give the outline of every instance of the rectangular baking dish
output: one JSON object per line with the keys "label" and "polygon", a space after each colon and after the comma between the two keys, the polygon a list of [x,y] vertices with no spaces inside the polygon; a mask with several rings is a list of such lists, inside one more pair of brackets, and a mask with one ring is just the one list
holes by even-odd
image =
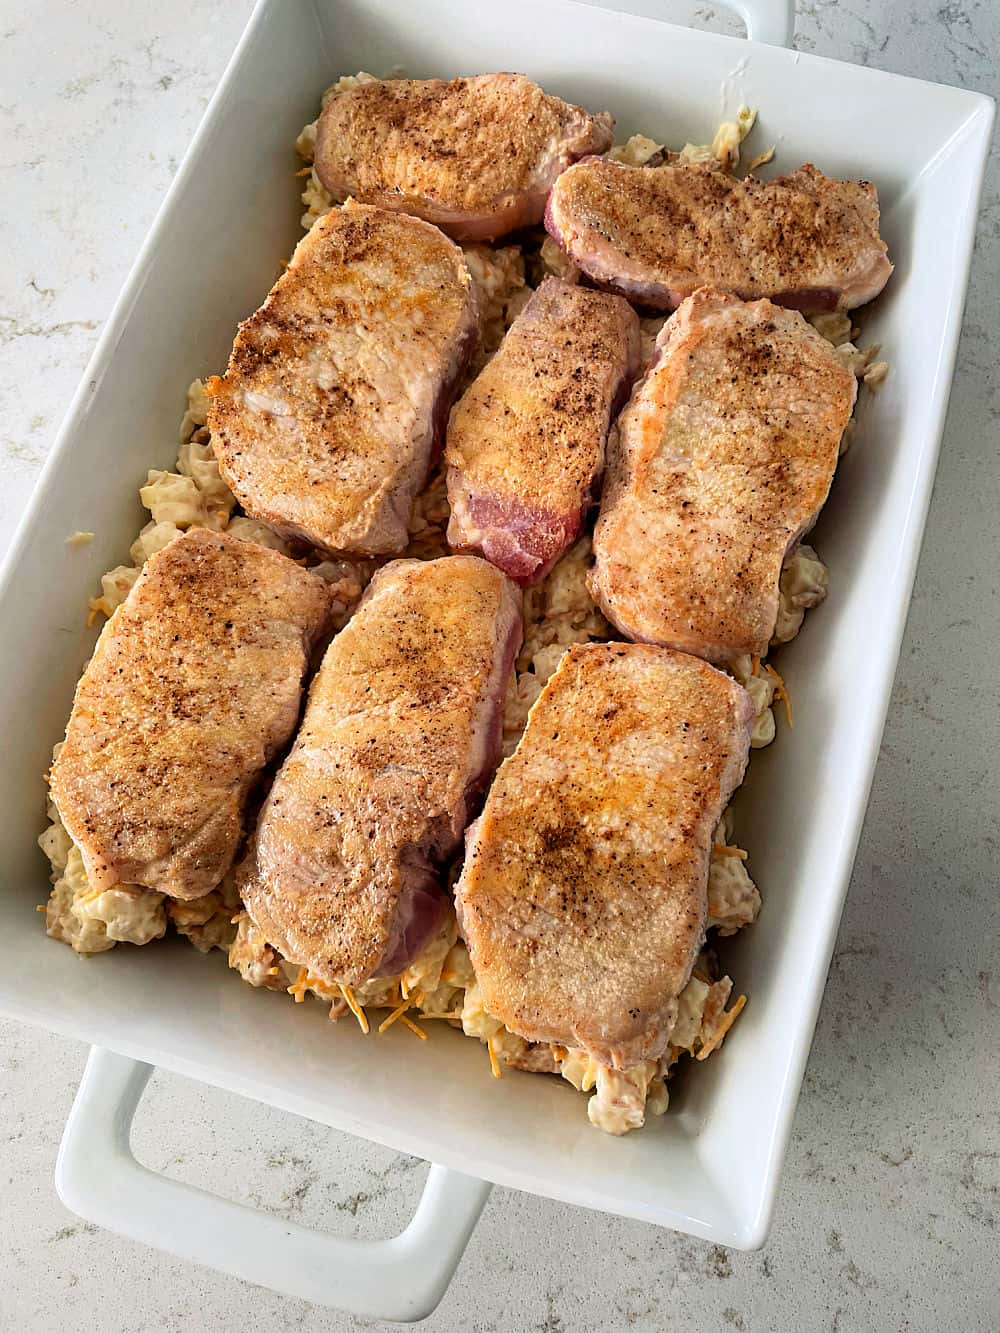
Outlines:
{"label": "rectangular baking dish", "polygon": [[[488,1181],[655,1223],[738,1248],[758,1247],[765,1235],[871,781],[911,589],[949,391],[993,111],[989,98],[566,0],[510,0],[491,6],[445,0],[261,0],[105,331],[14,542],[0,581],[0,703],[5,760],[0,773],[0,923],[6,945],[0,999],[3,1012],[109,1049],[94,1055],[63,1145],[58,1187],[70,1206],[105,1225],[289,1292],[370,1315],[417,1318],[436,1304],[481,1208]],[[777,145],[777,171],[811,160],[831,174],[874,179],[896,274],[864,322],[864,339],[880,341],[893,369],[877,398],[865,396],[857,433],[813,540],[833,572],[830,597],[780,659],[795,705],[795,729],[755,756],[738,804],[738,825],[765,902],[759,922],[725,947],[725,965],[751,1000],[721,1055],[678,1080],[669,1115],[621,1141],[593,1131],[577,1094],[553,1080],[511,1073],[495,1084],[481,1046],[442,1028],[425,1044],[399,1028],[367,1040],[351,1023],[332,1030],[320,1005],[299,1006],[239,984],[222,961],[175,943],[83,960],[47,938],[33,909],[47,895],[46,868],[34,841],[42,826],[42,776],[94,638],[82,614],[103,570],[120,562],[143,518],[134,495],[149,466],[172,467],[186,383],[224,365],[235,324],[259,303],[299,234],[292,142],[336,74],[401,69],[413,77],[521,69],[561,96],[617,114],[620,135],[642,130],[675,145],[709,139],[720,116],[745,102],[761,109],[756,143]],[[127,1127],[149,1067],[155,1063],[439,1163],[414,1224],[384,1249],[325,1238],[150,1175],[130,1158]],[[738,3],[754,34],[779,43],[791,35],[786,0]],[[64,538],[80,527],[97,533],[90,546],[68,547]]]}

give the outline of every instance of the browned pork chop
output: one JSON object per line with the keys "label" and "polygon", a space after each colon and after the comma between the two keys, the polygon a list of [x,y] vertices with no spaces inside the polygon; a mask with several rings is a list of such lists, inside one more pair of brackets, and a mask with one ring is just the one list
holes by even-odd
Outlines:
{"label": "browned pork chop", "polygon": [[448,494],[451,507],[448,540],[453,547],[476,550],[524,586],[540,580],[576,538],[604,465],[604,448],[610,422],[626,397],[639,365],[639,320],[624,300],[546,278],[515,321],[498,350],[452,412],[447,434]]}
{"label": "browned pork chop", "polygon": [[721,663],[743,654],[765,654],[775,628],[782,565],[814,522],[828,494],[857,389],[854,375],[839,362],[831,346],[799,314],[763,301],[746,304],[732,296],[704,290],[687,300],[661,330],[653,365],[623,411],[609,441],[606,482],[595,532],[591,591],[606,616],[629,638],[668,645]]}
{"label": "browned pork chop", "polygon": [[517,590],[492,565],[470,556],[454,556],[428,562],[396,561],[377,573],[353,618],[334,640],[314,681],[300,731],[262,810],[240,887],[247,909],[268,942],[289,959],[330,984],[358,984],[375,975],[390,975],[406,967],[440,922],[446,902],[440,891],[443,871],[499,758],[501,704],[522,630]]}
{"label": "browned pork chop", "polygon": [[522,74],[499,73],[452,80],[390,80],[365,83],[331,96],[319,120],[315,153],[315,171],[335,200],[353,198],[422,217],[462,240],[493,240],[516,229],[541,223],[548,191],[561,170],[585,154],[605,152],[611,146],[613,121],[607,113],[592,116],[581,108],[549,95]]}
{"label": "browned pork chop", "polygon": [[623,1068],[664,1054],[676,1010],[676,998],[687,982],[705,931],[708,874],[714,830],[745,769],[754,709],[748,693],[733,679],[697,658],[646,645],[594,644],[570,648],[536,702],[517,750],[499,769],[480,818],[469,831],[466,861],[456,890],[459,919],[487,1011],[525,1039],[584,1049],[605,1064]]}
{"label": "browned pork chop", "polygon": [[225,378],[209,381],[211,439],[224,477],[248,513],[330,553],[372,555],[403,550],[414,497],[423,485],[445,423],[453,389],[478,336],[474,290],[461,251],[436,228],[417,219],[352,203],[322,217],[303,240],[262,307],[240,326]]}
{"label": "browned pork chop", "polygon": [[237,852],[247,796],[266,765],[290,737],[298,717],[303,679],[312,647],[327,626],[331,605],[325,582],[275,551],[202,529],[192,529],[150,558],[123,606],[111,618],[79,683],[65,741],[51,772],[51,789],[63,823],[80,848],[88,879],[95,892],[122,883],[140,885],[183,899],[201,896],[219,884]]}
{"label": "browned pork chop", "polygon": [[628,166],[607,160],[588,160],[569,169],[557,179],[547,206],[546,227],[576,265],[593,280],[647,307],[669,311],[705,284],[750,299],[764,297],[807,313],[851,309],[875,298],[893,271],[879,233],[879,210],[876,189],[870,182],[830,179],[810,164],[776,180],[737,179],[710,166],[669,164],[653,168]]}

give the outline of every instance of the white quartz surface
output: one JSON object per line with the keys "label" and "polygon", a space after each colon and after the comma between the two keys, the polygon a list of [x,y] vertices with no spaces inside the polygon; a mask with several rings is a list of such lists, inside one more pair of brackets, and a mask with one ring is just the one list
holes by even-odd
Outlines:
{"label": "white quartz surface", "polygon": [[[1000,174],[994,149],[937,487],[874,791],[797,1118],[772,1236],[764,1251],[746,1256],[645,1226],[495,1189],[453,1284],[427,1329],[559,1333],[581,1330],[992,1330],[1000,1328],[1000,869],[998,648],[1000,644]],[[248,1],[0,0],[0,551],[8,540],[102,325],[249,12]],[[57,1201],[51,1180],[59,1137],[86,1055],[78,1043],[0,1022],[0,1330],[352,1329],[376,1326],[294,1302],[99,1231],[71,1216]],[[306,1122],[171,1076],[157,1075],[140,1113],[136,1144],[145,1161],[179,1177],[322,1227],[370,1236],[389,1233],[412,1208],[425,1170],[420,1164]],[[804,0],[796,40],[803,49],[996,94],[1000,15],[993,1]]]}

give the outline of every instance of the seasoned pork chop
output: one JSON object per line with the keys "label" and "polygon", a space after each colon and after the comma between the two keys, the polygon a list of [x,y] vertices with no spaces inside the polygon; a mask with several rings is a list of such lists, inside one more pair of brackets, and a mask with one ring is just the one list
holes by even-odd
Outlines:
{"label": "seasoned pork chop", "polygon": [[732,296],[703,289],[687,300],[660,331],[654,363],[623,411],[609,441],[607,476],[594,538],[595,565],[590,578],[591,591],[606,616],[629,638],[663,644],[722,663],[742,654],[765,654],[776,624],[781,566],[814,522],[828,494],[837,462],[840,441],[857,393],[855,376],[838,361],[831,346],[799,314],[763,301],[747,304]]}
{"label": "seasoned pork chop", "polygon": [[241,893],[251,916],[271,946],[327,983],[355,984],[404,969],[438,925],[444,910],[441,877],[499,757],[501,709],[521,631],[518,591],[494,567],[474,557],[454,556],[428,562],[397,561],[377,573],[353,618],[332,643],[314,683],[295,744],[278,775],[258,821],[255,844],[243,870]]}
{"label": "seasoned pork chop", "polygon": [[576,265],[593,280],[647,307],[670,311],[703,284],[750,299],[762,297],[806,313],[852,309],[877,297],[893,271],[880,235],[877,193],[871,182],[829,179],[810,164],[776,180],[737,179],[710,166],[669,164],[655,168],[635,167],[604,160],[588,160],[561,174],[552,190],[546,213],[546,227]]}
{"label": "seasoned pork chop", "polygon": [[447,434],[448,494],[451,507],[448,540],[453,547],[478,551],[518,582],[526,586],[541,579],[576,538],[604,464],[604,450],[609,425],[627,395],[639,365],[639,320],[624,300],[546,278],[515,321],[498,350],[452,412]]}
{"label": "seasoned pork chop", "polygon": [[211,439],[224,477],[248,513],[330,553],[371,555],[402,550],[414,497],[424,483],[446,420],[452,391],[478,336],[474,290],[461,251],[437,229],[417,219],[351,203],[322,217],[300,243],[289,266],[261,308],[240,326],[225,378],[209,381]]}
{"label": "seasoned pork chop", "polygon": [[456,890],[459,918],[487,1012],[526,1039],[585,1049],[606,1065],[623,1068],[664,1054],[676,1010],[676,998],[687,982],[705,931],[708,874],[714,830],[746,766],[754,708],[748,693],[733,679],[697,658],[646,645],[594,644],[570,648],[537,700],[515,754],[501,765],[480,818],[468,832],[466,861]]}
{"label": "seasoned pork chop", "polygon": [[522,74],[499,73],[452,80],[390,80],[365,83],[330,97],[319,120],[314,162],[320,180],[337,201],[350,197],[425,218],[460,240],[491,240],[542,220],[547,195],[559,172],[585,154],[605,152],[611,146],[613,121],[607,113],[592,116],[583,109],[549,95]]}
{"label": "seasoned pork chop", "polygon": [[237,851],[246,799],[265,766],[291,735],[298,716],[304,675],[313,645],[327,627],[331,605],[325,582],[277,552],[209,530],[192,529],[150,558],[127,599],[110,620],[79,683],[65,739],[51,773],[51,791],[63,822],[80,849],[90,885],[98,892],[122,883],[144,886],[181,899],[203,896],[221,881]]}

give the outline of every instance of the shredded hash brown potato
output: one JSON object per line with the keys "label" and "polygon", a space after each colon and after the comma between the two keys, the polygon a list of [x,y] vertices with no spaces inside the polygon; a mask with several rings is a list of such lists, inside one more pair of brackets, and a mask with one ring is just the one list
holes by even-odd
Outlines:
{"label": "shredded hash brown potato", "polygon": [[[584,1051],[526,1042],[487,1012],[453,913],[405,972],[352,987],[332,987],[285,959],[266,941],[240,902],[231,873],[213,892],[184,903],[147,889],[123,884],[95,896],[88,884],[81,857],[50,800],[48,827],[38,840],[51,865],[52,892],[44,908],[48,933],[82,954],[108,951],[118,943],[147,944],[172,929],[202,952],[224,951],[230,966],[252,987],[287,993],[298,1004],[312,996],[328,1006],[332,1021],[350,1014],[365,1033],[383,1034],[398,1024],[425,1040],[424,1021],[440,1021],[484,1044],[494,1078],[506,1067],[556,1075],[589,1096],[588,1115],[593,1124],[617,1136],[642,1125],[647,1115],[662,1115],[669,1103],[667,1082],[684,1054],[700,1061],[718,1049],[746,1001],[741,995],[729,1006],[734,983],[720,972],[712,949],[703,948],[680,1001],[665,1057],[620,1071],[601,1066]],[[189,385],[174,471],[150,469],[138,493],[150,516],[129,550],[129,561],[103,575],[100,594],[89,601],[89,622],[112,617],[136,581],[146,560],[188,528],[202,526],[271,548],[313,567],[335,591],[337,629],[346,623],[381,560],[332,560],[284,539],[272,526],[243,514],[218,470],[207,425],[208,399],[201,378]],[[540,584],[524,592],[524,640],[507,689],[502,728],[503,755],[515,750],[534,702],[570,644],[612,639],[613,631],[589,596],[585,580],[592,560],[590,536],[582,536]],[[551,274],[575,283],[581,275],[552,240],[539,231],[516,245],[462,247],[479,302],[481,347],[467,374],[466,385],[483,368],[541,280]],[[709,873],[707,928],[725,937],[755,921],[761,896],[746,867],[746,852],[733,842],[732,814],[727,810],[716,832]],[[635,166],[654,166],[671,159],[713,163],[733,173],[757,114],[744,106],[734,120],[721,123],[710,145],[686,145],[677,152],[641,133],[612,148],[611,158]],[[807,610],[824,600],[829,573],[812,546],[799,545],[782,570],[774,648],[796,637]],[[438,466],[414,503],[405,558],[431,559],[447,554],[448,505],[443,470]],[[751,746],[769,745],[775,736],[774,703],[782,700],[791,719],[790,697],[783,680],[768,662],[746,656],[729,664],[733,675],[748,689],[756,707]],[[889,370],[875,346],[861,349],[849,314],[811,316],[811,322],[867,387],[876,388]],[[295,147],[304,162],[303,226],[307,229],[334,204],[312,169],[316,121],[300,133]],[[641,318],[643,364],[647,366],[666,316]],[[323,105],[336,93],[374,79],[363,72],[337,80],[323,95]],[[774,156],[771,148],[750,162],[751,170]],[[80,532],[67,540],[81,544],[93,534]]]}

